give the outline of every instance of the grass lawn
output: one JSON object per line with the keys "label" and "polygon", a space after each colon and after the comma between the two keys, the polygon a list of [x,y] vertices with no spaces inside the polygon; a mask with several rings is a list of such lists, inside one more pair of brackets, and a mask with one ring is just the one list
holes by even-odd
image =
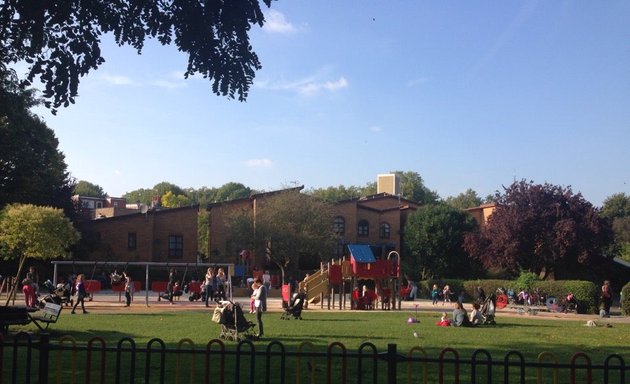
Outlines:
{"label": "grass lawn", "polygon": [[[330,311],[304,311],[304,320],[280,320],[280,312],[267,312],[264,316],[266,338],[255,343],[256,348],[264,349],[269,341],[276,340],[284,344],[288,351],[295,351],[302,342],[310,342],[322,353],[331,342],[342,342],[349,351],[356,351],[363,342],[370,342],[375,344],[379,352],[385,352],[389,343],[397,344],[398,352],[405,355],[414,347],[421,347],[427,352],[428,357],[437,358],[442,350],[448,347],[456,349],[463,360],[470,359],[475,349],[486,349],[495,361],[502,361],[507,352],[514,350],[521,352],[529,362],[534,361],[542,351],[552,352],[560,363],[568,363],[575,352],[583,352],[589,355],[593,364],[603,364],[605,357],[615,353],[622,356],[627,366],[630,359],[630,323],[614,323],[612,327],[586,327],[582,321],[520,317],[497,317],[497,324],[472,328],[440,327],[434,325],[438,319],[435,314],[418,313],[419,323],[408,324],[407,320],[411,313],[407,311],[360,311],[352,312]],[[221,326],[211,321],[211,310],[185,310],[160,313],[91,313],[87,315],[63,313],[58,322],[50,327],[53,342],[65,335],[73,336],[81,344],[96,336],[104,338],[109,345],[113,347],[122,337],[129,337],[135,340],[138,347],[143,347],[152,338],[160,338],[170,347],[174,347],[182,339],[191,339],[198,349],[204,349],[209,340],[218,338]],[[233,349],[237,344],[231,341],[225,341],[229,348]],[[37,329],[30,325],[22,328],[33,331]],[[247,318],[255,322],[254,315],[247,314]]]}
{"label": "grass lawn", "polygon": [[[444,348],[450,347],[464,353],[482,348],[501,356],[511,350],[518,350],[529,358],[533,358],[543,351],[550,351],[565,358],[578,351],[585,352],[597,361],[612,353],[617,353],[630,361],[630,324],[614,323],[612,328],[602,327],[586,327],[582,321],[520,317],[497,317],[497,324],[473,328],[439,327],[434,324],[438,319],[434,314],[418,313],[419,324],[407,324],[410,313],[405,311],[361,311],[349,312],[331,311],[303,311],[304,320],[281,320],[278,312],[266,312],[264,318],[266,339],[255,343],[264,344],[276,339],[289,348],[293,348],[306,340],[324,349],[330,342],[341,342],[349,349],[355,349],[362,343],[368,341],[374,343],[379,350],[385,350],[388,344],[397,343],[399,352],[405,353],[413,347],[420,346],[429,352],[437,354]],[[174,345],[181,339],[188,338],[200,347],[220,335],[220,326],[211,321],[211,310],[187,310],[179,312],[114,314],[110,313],[71,314],[65,310],[58,322],[50,327],[53,339],[69,334],[81,342],[98,335],[113,344],[123,337],[132,337],[139,346],[156,337],[161,339],[168,345]],[[246,314],[247,318],[255,322],[254,315]],[[32,324],[23,328],[36,331]],[[414,330],[419,335],[418,339],[413,336]]]}

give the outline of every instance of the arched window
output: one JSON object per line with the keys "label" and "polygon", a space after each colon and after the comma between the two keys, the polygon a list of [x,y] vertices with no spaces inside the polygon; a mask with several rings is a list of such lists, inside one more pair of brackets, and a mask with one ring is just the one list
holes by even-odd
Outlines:
{"label": "arched window", "polygon": [[357,232],[358,236],[368,236],[369,234],[369,224],[367,220],[360,220],[358,223]]}
{"label": "arched window", "polygon": [[379,233],[379,237],[382,239],[388,239],[390,238],[391,226],[387,223],[382,223],[380,224]]}
{"label": "arched window", "polygon": [[335,234],[339,235],[343,235],[345,232],[345,218],[339,216],[334,218],[333,229]]}

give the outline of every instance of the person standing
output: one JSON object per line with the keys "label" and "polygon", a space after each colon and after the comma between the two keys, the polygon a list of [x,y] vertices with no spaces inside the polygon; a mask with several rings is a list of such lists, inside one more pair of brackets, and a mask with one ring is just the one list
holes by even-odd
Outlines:
{"label": "person standing", "polygon": [[223,268],[219,267],[217,271],[216,278],[216,289],[217,289],[220,296],[221,296],[221,300],[226,300],[226,291],[227,277],[225,273]]}
{"label": "person standing", "polygon": [[610,282],[607,280],[605,280],[601,288],[601,300],[604,312],[603,316],[609,317],[610,315],[610,308],[612,304],[612,290],[610,286]]}
{"label": "person standing", "polygon": [[209,302],[212,298],[214,294],[214,286],[216,283],[216,279],[214,274],[214,270],[211,266],[207,270],[205,277],[204,283],[205,295],[205,306],[209,308]]}
{"label": "person standing", "polygon": [[128,307],[130,306],[131,300],[133,293],[134,286],[131,278],[126,271],[123,272],[123,276],[122,278],[125,285],[124,287],[125,289],[126,305],[124,306]]}
{"label": "person standing", "polygon": [[72,309],[71,314],[75,314],[75,310],[80,303],[84,314],[89,313],[85,310],[84,301],[87,294],[84,282],[85,278],[84,274],[79,274],[76,279],[75,285],[74,290],[75,288],[75,293],[77,297],[76,301]]}
{"label": "person standing", "polygon": [[260,338],[264,336],[264,331],[262,317],[263,312],[265,312],[267,307],[267,293],[266,288],[263,284],[261,278],[255,278],[254,284],[258,285],[257,289],[254,293],[254,303],[256,312],[256,316],[258,328],[258,333],[255,335]]}
{"label": "person standing", "polygon": [[265,285],[268,293],[271,287],[271,278],[269,270],[265,270],[262,277],[263,285]]}
{"label": "person standing", "polygon": [[176,277],[176,272],[174,268],[171,268],[169,272],[167,288],[168,299],[171,304],[173,304],[174,289]]}

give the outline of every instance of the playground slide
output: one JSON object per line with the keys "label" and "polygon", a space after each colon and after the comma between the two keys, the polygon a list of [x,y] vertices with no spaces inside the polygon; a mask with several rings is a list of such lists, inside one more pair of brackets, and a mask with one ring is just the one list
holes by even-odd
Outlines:
{"label": "playground slide", "polygon": [[299,285],[301,290],[306,290],[307,295],[306,300],[310,303],[314,303],[318,301],[322,292],[324,296],[328,295],[328,275],[327,271],[323,272],[321,270],[304,279]]}

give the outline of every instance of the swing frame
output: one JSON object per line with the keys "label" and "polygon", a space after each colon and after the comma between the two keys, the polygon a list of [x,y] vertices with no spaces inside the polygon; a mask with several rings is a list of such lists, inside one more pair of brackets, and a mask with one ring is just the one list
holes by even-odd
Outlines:
{"label": "swing frame", "polygon": [[[54,268],[53,275],[53,283],[56,287],[58,272],[58,267],[61,265],[74,265],[80,265],[93,266],[93,272],[100,266],[117,266],[124,265],[126,270],[129,265],[145,267],[145,305],[149,308],[149,291],[150,273],[151,267],[157,268],[166,267],[168,271],[172,267],[185,267],[185,278],[189,266],[197,268],[200,267],[223,267],[226,271],[228,286],[232,288],[232,277],[235,272],[234,264],[230,263],[205,263],[193,262],[189,263],[179,262],[139,262],[117,261],[60,261],[56,260],[51,262]],[[233,299],[233,293],[231,288],[229,290],[229,300]],[[184,283],[182,280],[182,288]]]}

